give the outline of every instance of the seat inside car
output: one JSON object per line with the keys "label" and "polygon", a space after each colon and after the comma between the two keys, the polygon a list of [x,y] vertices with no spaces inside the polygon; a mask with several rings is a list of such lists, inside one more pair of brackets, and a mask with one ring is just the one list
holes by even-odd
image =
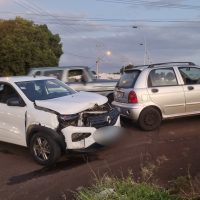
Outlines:
{"label": "seat inside car", "polygon": [[39,93],[36,91],[34,83],[30,82],[28,82],[25,84],[25,88],[23,90],[27,97],[32,101],[38,97]]}
{"label": "seat inside car", "polygon": [[0,94],[0,100],[2,103],[6,103],[9,98],[18,97],[18,95],[14,89],[10,86],[5,84],[3,89]]}

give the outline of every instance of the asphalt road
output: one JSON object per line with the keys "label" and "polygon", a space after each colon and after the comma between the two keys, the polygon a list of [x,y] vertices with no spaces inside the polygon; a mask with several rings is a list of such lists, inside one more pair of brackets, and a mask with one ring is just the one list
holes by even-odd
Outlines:
{"label": "asphalt road", "polygon": [[127,174],[130,169],[134,174],[139,174],[141,165],[145,163],[157,163],[158,167],[156,174],[158,181],[162,184],[166,184],[171,180],[178,176],[186,174],[189,168],[191,174],[196,176],[200,171],[200,164],[199,160],[200,156],[200,116],[176,119],[164,122],[159,130],[147,133],[141,131],[136,127],[131,125],[125,130],[124,137],[114,146],[110,147],[88,155],[77,155],[63,156],[61,160],[54,166],[50,168],[44,168],[34,163],[27,149],[13,145],[4,143],[0,143],[0,200],[30,200],[35,199],[44,200],[71,199],[72,192],[83,186],[87,186],[91,184],[96,176],[107,173],[119,176]]}

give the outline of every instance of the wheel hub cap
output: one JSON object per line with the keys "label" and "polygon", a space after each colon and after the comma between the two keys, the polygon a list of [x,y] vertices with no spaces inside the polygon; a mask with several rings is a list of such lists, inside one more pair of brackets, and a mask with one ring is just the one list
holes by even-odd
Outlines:
{"label": "wheel hub cap", "polygon": [[33,148],[35,154],[38,158],[39,159],[43,161],[48,160],[50,155],[50,148],[48,142],[45,138],[39,137],[37,138],[36,139],[34,143]]}

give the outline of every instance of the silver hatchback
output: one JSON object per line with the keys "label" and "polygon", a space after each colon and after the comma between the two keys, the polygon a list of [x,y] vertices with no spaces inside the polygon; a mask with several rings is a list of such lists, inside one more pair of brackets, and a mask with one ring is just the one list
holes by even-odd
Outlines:
{"label": "silver hatchback", "polygon": [[191,62],[170,62],[166,63],[161,63],[142,66],[137,66],[129,69],[125,69],[115,89],[113,105],[117,107],[121,115],[131,119],[139,124],[142,129],[148,131],[153,130],[159,127],[163,119],[171,118],[196,114],[200,114],[200,67]]}

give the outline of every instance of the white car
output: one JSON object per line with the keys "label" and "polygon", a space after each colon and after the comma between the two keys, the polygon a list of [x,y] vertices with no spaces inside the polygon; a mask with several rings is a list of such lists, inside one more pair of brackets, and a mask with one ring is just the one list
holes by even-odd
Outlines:
{"label": "white car", "polygon": [[39,164],[46,165],[50,165],[56,162],[60,156],[62,152],[66,152],[66,150],[76,150],[85,149],[96,143],[106,142],[104,141],[110,138],[106,136],[106,132],[113,132],[120,124],[118,111],[107,104],[107,98],[98,94],[86,92],[77,92],[72,89],[57,79],[45,77],[7,77],[3,78],[0,78],[0,141],[2,141],[19,145],[29,147],[33,157]]}

